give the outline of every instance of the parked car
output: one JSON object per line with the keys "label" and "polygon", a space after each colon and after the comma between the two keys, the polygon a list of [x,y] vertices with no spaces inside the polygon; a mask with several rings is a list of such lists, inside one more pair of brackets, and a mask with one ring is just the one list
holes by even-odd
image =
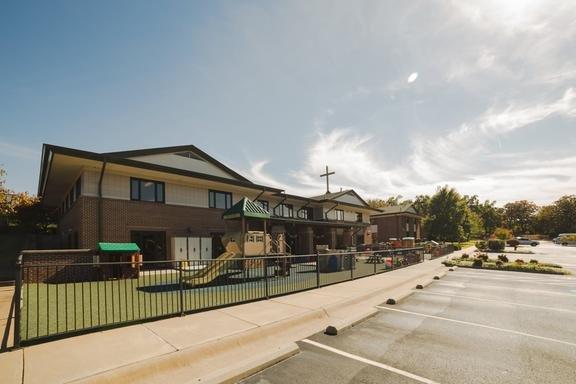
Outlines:
{"label": "parked car", "polygon": [[519,243],[519,245],[529,245],[534,247],[535,246],[539,245],[540,243],[539,241],[528,239],[530,238],[522,237],[517,237],[516,239]]}

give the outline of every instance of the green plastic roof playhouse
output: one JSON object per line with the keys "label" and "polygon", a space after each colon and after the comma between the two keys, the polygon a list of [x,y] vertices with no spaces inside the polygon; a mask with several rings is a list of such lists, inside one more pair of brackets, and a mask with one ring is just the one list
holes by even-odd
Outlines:
{"label": "green plastic roof playhouse", "polygon": [[245,218],[260,219],[269,219],[270,215],[268,211],[252,201],[246,197],[243,197],[240,201],[223,213],[222,217],[225,219]]}
{"label": "green plastic roof playhouse", "polygon": [[98,245],[100,251],[107,252],[138,252],[141,250],[136,243],[119,243],[99,242]]}

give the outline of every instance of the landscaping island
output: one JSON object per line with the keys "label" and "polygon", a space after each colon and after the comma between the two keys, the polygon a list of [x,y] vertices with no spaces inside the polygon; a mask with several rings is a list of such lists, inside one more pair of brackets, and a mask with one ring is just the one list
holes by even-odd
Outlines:
{"label": "landscaping island", "polygon": [[511,262],[506,255],[499,255],[498,258],[494,259],[489,258],[487,254],[481,253],[472,258],[468,255],[464,254],[460,257],[444,261],[443,264],[449,267],[455,266],[467,268],[521,272],[538,273],[561,275],[568,275],[572,273],[559,265],[550,263],[541,263],[534,259],[527,262],[522,259],[517,259]]}

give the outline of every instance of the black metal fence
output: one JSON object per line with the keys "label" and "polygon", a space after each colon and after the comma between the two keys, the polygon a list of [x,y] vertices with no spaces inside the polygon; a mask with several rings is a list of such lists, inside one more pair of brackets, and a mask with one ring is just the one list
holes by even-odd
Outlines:
{"label": "black metal fence", "polygon": [[14,343],[17,346],[130,323],[173,316],[274,297],[377,274],[423,262],[424,252],[422,248],[362,252],[239,258],[206,260],[143,262],[103,262],[64,264],[31,264],[22,262],[22,255],[18,261],[15,292],[16,298],[20,298],[20,305],[16,305]]}

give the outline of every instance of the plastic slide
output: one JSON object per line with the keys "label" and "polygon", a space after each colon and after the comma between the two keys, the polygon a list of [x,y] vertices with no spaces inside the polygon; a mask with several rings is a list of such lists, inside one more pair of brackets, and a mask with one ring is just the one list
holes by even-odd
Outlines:
{"label": "plastic slide", "polygon": [[227,269],[228,265],[227,261],[241,256],[241,253],[236,244],[231,243],[226,247],[226,251],[217,258],[208,266],[202,270],[197,272],[190,276],[183,277],[183,283],[187,285],[194,286],[206,284],[212,281],[222,274],[223,271]]}

